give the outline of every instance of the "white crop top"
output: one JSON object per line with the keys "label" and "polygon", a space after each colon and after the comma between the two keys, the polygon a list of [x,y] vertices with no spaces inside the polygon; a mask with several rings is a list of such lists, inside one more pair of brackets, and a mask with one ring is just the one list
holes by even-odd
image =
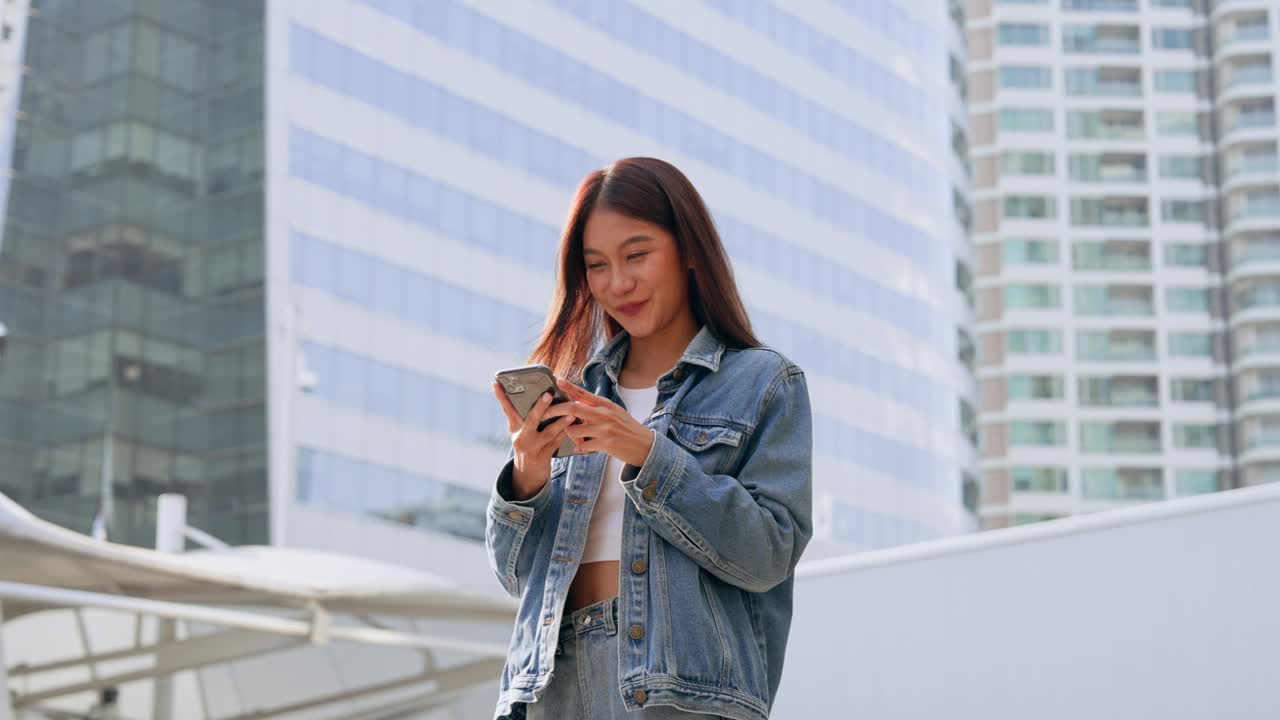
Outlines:
{"label": "white crop top", "polygon": [[[620,546],[625,495],[621,485],[620,474],[625,462],[608,455],[603,482],[589,523],[586,544],[581,563],[612,560],[620,560]],[[645,388],[627,388],[616,384],[618,393],[629,414],[643,424],[650,416],[656,404],[658,393],[656,385]]]}

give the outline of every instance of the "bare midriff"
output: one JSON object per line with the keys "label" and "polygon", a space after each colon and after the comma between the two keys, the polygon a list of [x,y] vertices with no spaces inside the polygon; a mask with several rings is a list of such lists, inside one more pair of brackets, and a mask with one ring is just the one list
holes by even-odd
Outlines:
{"label": "bare midriff", "polygon": [[571,584],[567,598],[567,609],[571,611],[617,596],[620,561],[595,561],[580,565]]}

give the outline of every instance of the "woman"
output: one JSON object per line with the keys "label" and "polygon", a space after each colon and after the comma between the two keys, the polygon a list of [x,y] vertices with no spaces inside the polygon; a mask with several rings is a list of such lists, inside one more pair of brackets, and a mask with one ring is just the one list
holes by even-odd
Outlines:
{"label": "woman", "polygon": [[[766,720],[778,687],[791,616],[794,568],[811,536],[811,417],[806,381],[801,369],[754,337],[717,232],[697,191],[674,166],[654,158],[627,158],[586,176],[578,189],[560,245],[558,286],[545,328],[529,361],[551,366],[570,401],[549,406],[547,395],[522,420],[496,382],[493,389],[508,418],[513,448],[490,496],[485,539],[491,565],[505,590],[521,601],[494,718],[728,718]],[[581,454],[552,457],[567,437]],[[540,420],[558,418],[539,432]],[[597,339],[604,345],[586,359]]]}

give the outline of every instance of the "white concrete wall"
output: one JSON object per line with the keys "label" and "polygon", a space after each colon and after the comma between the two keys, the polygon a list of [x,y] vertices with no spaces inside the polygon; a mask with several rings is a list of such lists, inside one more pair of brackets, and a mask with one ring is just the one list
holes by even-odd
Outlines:
{"label": "white concrete wall", "polygon": [[1277,718],[1280,708],[1280,487],[1263,486],[995,531],[801,566],[786,671],[772,715],[779,720],[804,720],[814,717],[981,720],[1151,718]]}

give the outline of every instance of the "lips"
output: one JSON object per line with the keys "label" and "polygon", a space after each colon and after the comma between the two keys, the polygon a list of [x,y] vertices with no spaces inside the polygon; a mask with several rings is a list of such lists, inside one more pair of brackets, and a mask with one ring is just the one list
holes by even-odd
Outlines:
{"label": "lips", "polygon": [[618,307],[619,311],[628,315],[633,315],[643,308],[647,304],[648,300],[621,306]]}

